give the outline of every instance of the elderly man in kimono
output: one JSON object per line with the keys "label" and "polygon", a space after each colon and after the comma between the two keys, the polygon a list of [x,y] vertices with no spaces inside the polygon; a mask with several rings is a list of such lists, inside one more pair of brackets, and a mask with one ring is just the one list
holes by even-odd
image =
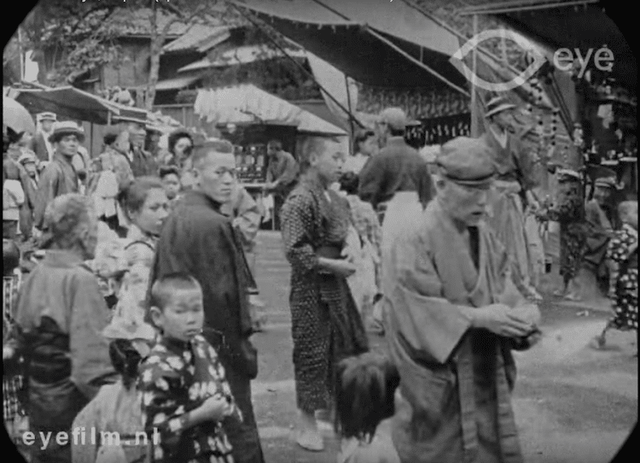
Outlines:
{"label": "elderly man in kimono", "polygon": [[78,194],[65,194],[54,199],[46,211],[48,249],[44,259],[24,281],[17,307],[16,320],[18,328],[16,351],[24,356],[27,366],[28,395],[30,426],[36,440],[31,446],[33,463],[67,463],[71,461],[70,440],[56,439],[57,433],[69,433],[74,419],[78,413],[97,393],[100,387],[118,379],[109,359],[108,344],[102,333],[108,322],[109,312],[95,276],[84,261],[94,258],[97,233],[97,219],[92,211],[90,199]]}
{"label": "elderly man in kimono", "polygon": [[233,448],[233,456],[236,463],[263,463],[264,459],[257,429],[251,397],[251,380],[257,376],[257,352],[249,339],[253,331],[248,303],[249,290],[255,285],[243,254],[241,239],[230,218],[222,210],[224,205],[231,201],[236,179],[233,147],[229,142],[220,140],[208,140],[198,146],[193,155],[193,166],[194,188],[186,193],[176,205],[172,213],[164,223],[157,249],[151,281],[173,273],[189,273],[202,285],[204,299],[205,329],[203,335],[217,349],[235,400],[243,415],[243,423],[233,420],[225,421],[223,425]]}
{"label": "elderly man in kimono", "polygon": [[383,262],[384,270],[395,283],[386,317],[389,328],[387,337],[392,359],[399,369],[401,380],[400,390],[402,398],[391,436],[403,463],[464,462],[491,463],[520,463],[522,459],[511,403],[511,391],[514,385],[515,367],[511,349],[526,349],[539,338],[538,324],[540,315],[537,307],[527,302],[510,280],[509,257],[490,229],[483,221],[495,170],[490,149],[482,140],[460,137],[444,145],[438,158],[437,195],[420,218],[407,227],[403,236],[394,243],[389,261]]}

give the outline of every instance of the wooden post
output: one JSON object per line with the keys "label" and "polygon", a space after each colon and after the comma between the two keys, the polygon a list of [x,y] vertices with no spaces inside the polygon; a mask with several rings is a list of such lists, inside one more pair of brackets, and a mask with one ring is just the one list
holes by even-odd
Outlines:
{"label": "wooden post", "polygon": [[[479,115],[477,105],[477,96],[475,80],[477,69],[477,47],[474,47],[472,54],[472,68],[471,93],[471,129],[470,127],[471,137],[478,137],[480,134],[478,124]],[[473,36],[475,37],[478,32],[478,16],[476,13],[473,17]]]}
{"label": "wooden post", "polygon": [[352,119],[351,114],[353,114],[351,104],[351,99],[348,76],[345,73],[345,81],[347,97],[348,108],[349,112],[348,116],[350,128],[350,136],[349,151],[350,155],[353,155],[353,143],[351,142],[354,138],[355,135],[354,132],[353,117]]}

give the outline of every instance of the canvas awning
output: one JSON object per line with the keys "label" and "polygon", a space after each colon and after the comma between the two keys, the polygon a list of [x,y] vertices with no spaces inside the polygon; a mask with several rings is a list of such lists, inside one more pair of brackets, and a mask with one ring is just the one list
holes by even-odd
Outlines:
{"label": "canvas awning", "polygon": [[426,16],[419,13],[404,1],[390,2],[369,2],[364,9],[359,2],[347,2],[340,0],[289,0],[267,1],[250,0],[235,3],[238,8],[268,24],[287,37],[363,84],[382,87],[405,88],[429,88],[447,86],[468,95],[466,78],[448,61],[460,45],[456,36]]}
{"label": "canvas awning", "polygon": [[156,91],[164,91],[177,90],[185,88],[193,84],[199,80],[202,79],[202,75],[191,75],[189,76],[182,76],[164,80],[157,82],[156,87]]}
{"label": "canvas awning", "polygon": [[462,14],[483,14],[494,15],[509,26],[525,35],[540,41],[553,49],[567,48],[574,52],[577,47],[585,57],[589,49],[594,53],[605,45],[612,51],[614,59],[612,73],[616,79],[631,90],[635,90],[637,83],[637,65],[634,53],[620,30],[606,13],[598,0],[516,0],[509,0],[465,9]]}
{"label": "canvas awning", "polygon": [[98,124],[107,124],[110,119],[110,115],[119,115],[124,107],[100,97],[69,86],[46,90],[24,89],[15,90],[16,94],[15,99],[24,106],[33,114],[44,112],[53,112],[62,118],[85,121]]}
{"label": "canvas awning", "polygon": [[300,132],[317,135],[338,136],[346,136],[347,134],[344,130],[326,121],[315,115],[252,85],[248,84],[216,89],[199,90],[194,106],[194,112],[211,123],[220,124],[268,123],[295,126]]}

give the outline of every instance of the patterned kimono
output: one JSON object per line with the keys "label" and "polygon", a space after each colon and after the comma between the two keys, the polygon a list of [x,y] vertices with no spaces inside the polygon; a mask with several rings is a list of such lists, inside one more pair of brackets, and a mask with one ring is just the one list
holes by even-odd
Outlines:
{"label": "patterned kimono", "polygon": [[638,300],[638,265],[637,261],[638,255],[637,249],[632,253],[630,252],[633,245],[638,243],[638,231],[626,224],[616,233],[609,243],[607,251],[607,258],[618,265],[618,271],[614,278],[614,286],[615,294],[613,294],[615,315],[608,325],[620,330],[637,330]]}
{"label": "patterned kimono", "polygon": [[345,243],[350,225],[350,214],[347,201],[334,191],[324,189],[316,178],[306,177],[290,195],[282,208],[282,231],[286,256],[292,267],[290,302],[292,317],[293,357],[298,408],[306,412],[330,409],[332,402],[334,364],[341,358],[361,353],[367,350],[367,340],[363,325],[345,279],[318,268],[319,257],[338,258]]}
{"label": "patterned kimono", "polygon": [[383,262],[385,269],[392,273],[397,285],[391,299],[391,310],[387,311],[388,337],[391,357],[399,370],[401,379],[400,390],[403,400],[394,420],[392,437],[402,463],[458,462],[463,463],[522,463],[522,458],[511,403],[511,393],[515,378],[515,365],[511,352],[512,342],[488,331],[470,328],[470,321],[463,307],[482,307],[492,303],[501,302],[513,307],[525,302],[509,279],[509,261],[505,251],[485,224],[468,229],[469,239],[465,238],[436,200],[429,205],[420,222],[394,245],[391,262]]}
{"label": "patterned kimono", "polygon": [[241,412],[236,406],[223,368],[216,352],[202,336],[196,336],[191,342],[185,342],[170,338],[163,337],[140,366],[140,388],[142,392],[143,408],[145,416],[145,427],[151,441],[155,439],[153,451],[153,461],[157,463],[233,463],[232,448],[223,429],[221,422],[206,422],[184,430],[183,415],[199,407],[207,398],[218,395],[227,399],[232,405],[233,412],[226,420],[242,420]]}

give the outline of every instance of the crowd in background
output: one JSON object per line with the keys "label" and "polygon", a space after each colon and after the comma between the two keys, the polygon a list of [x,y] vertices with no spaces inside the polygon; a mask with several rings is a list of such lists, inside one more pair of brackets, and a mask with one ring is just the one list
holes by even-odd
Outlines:
{"label": "crowd in background", "polygon": [[[608,283],[616,314],[599,338],[602,345],[608,328],[637,329],[637,202],[611,203],[615,182],[605,177],[595,183],[594,198],[585,205],[579,193],[580,176],[573,171],[559,170],[564,200],[549,205],[536,197],[531,158],[509,128],[514,107],[498,97],[488,102],[486,134],[479,139],[459,137],[445,144],[430,164],[404,141],[408,117],[397,107],[382,111],[375,128],[355,135],[353,156],[348,156],[333,139],[318,139],[308,145],[303,166],[275,140],[270,141],[266,192],[273,193],[287,260],[292,268],[290,301],[297,406],[301,414],[296,443],[311,452],[325,449],[317,422],[333,420],[343,438],[342,461],[460,461],[472,454],[491,461],[519,461],[505,456],[519,454],[509,395],[515,377],[512,350],[526,350],[537,341],[540,314],[535,303],[542,299],[533,270],[525,214],[534,210],[538,219],[561,222],[561,295],[577,299],[576,276],[584,263]],[[86,135],[75,121],[57,122],[55,114],[39,114],[40,130],[34,135],[6,130],[3,157],[3,337],[5,426],[17,441],[26,429],[42,433],[97,427],[133,438],[136,432],[161,432],[158,445],[49,444],[29,447],[33,462],[130,462],[263,462],[251,396],[251,382],[257,375],[257,354],[250,337],[263,327],[255,271],[256,238],[263,214],[256,202],[237,180],[233,145],[225,140],[205,139],[182,129],[169,134],[166,151],[158,145],[159,134],[137,120],[122,120],[118,129],[106,134],[102,153],[89,153],[82,146]],[[400,416],[406,425],[395,433],[392,444],[376,433],[377,424],[395,413],[396,388],[415,413]],[[370,353],[367,331],[388,335],[390,360]],[[442,383],[453,384],[456,398],[442,402]],[[481,423],[474,432],[467,425],[472,421]],[[424,432],[408,432],[411,424]],[[451,379],[456,367],[460,380]]]}

